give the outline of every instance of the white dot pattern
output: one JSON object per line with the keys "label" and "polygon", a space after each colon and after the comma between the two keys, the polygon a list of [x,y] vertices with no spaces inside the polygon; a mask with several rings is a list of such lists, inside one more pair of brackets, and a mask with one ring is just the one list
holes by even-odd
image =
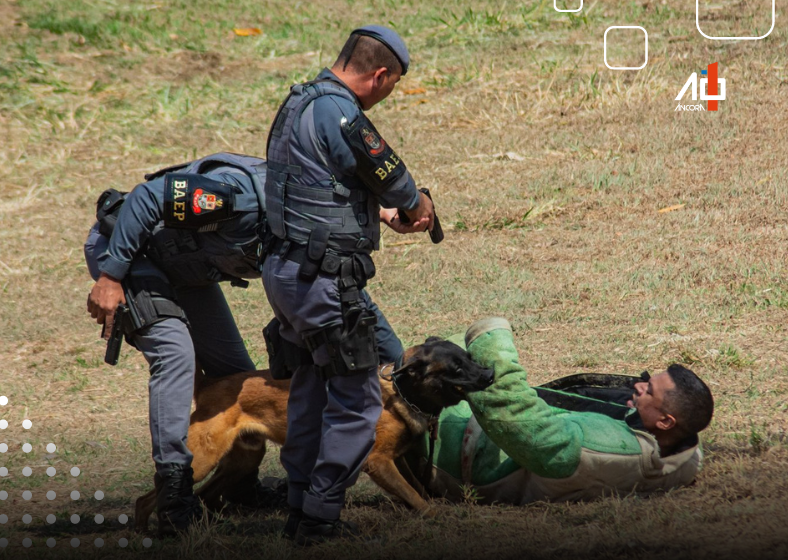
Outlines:
{"label": "white dot pattern", "polygon": [[[26,441],[21,447],[25,454],[33,452],[33,445]],[[57,445],[49,442],[46,446],[47,453],[51,454],[57,452]],[[33,516],[25,513],[22,517],[22,522],[27,525],[33,523]],[[22,498],[26,501],[32,500],[33,492],[25,489],[22,493]],[[72,477],[80,477],[81,471],[79,467],[74,466],[69,471]],[[52,525],[57,522],[57,517],[53,514],[48,514],[45,519],[48,524]],[[31,429],[33,425],[31,419],[24,419],[21,426],[26,430]],[[47,547],[54,548],[57,543],[55,538],[50,537],[45,540]],[[23,476],[30,477],[34,471],[31,467],[25,466],[22,470]],[[117,541],[120,548],[126,548],[129,544],[128,538],[121,538]],[[96,548],[103,548],[105,544],[104,538],[96,538],[94,544]],[[46,498],[51,501],[56,499],[57,495],[55,491],[50,490],[46,492]],[[101,490],[97,490],[94,494],[94,498],[99,501],[104,499],[105,493]],[[46,469],[46,474],[50,477],[54,477],[57,472],[55,467],[51,466]],[[118,521],[124,525],[128,523],[129,517],[125,514],[119,514]],[[148,548],[152,547],[153,543],[152,539],[146,537],[142,542],[143,547]],[[79,514],[72,514],[70,518],[71,523],[75,525],[81,521]],[[96,513],[94,520],[96,524],[103,524],[105,520],[104,516]],[[34,544],[30,538],[24,538],[22,544],[25,548],[29,548]],[[71,538],[70,543],[73,548],[79,547],[81,543],[79,538]],[[0,525],[5,525],[10,520],[6,514],[0,514]],[[0,478],[9,476],[8,468],[0,466]],[[4,430],[8,428],[9,424],[7,420],[0,418],[0,429]],[[8,443],[0,443],[0,453],[7,453],[9,449]],[[74,489],[70,494],[72,500],[80,500],[80,493]],[[3,489],[0,493],[0,501],[8,500],[9,494]],[[10,542],[5,538],[0,538],[0,548],[6,548]],[[8,405],[8,398],[0,395],[0,406]]]}
{"label": "white dot pattern", "polygon": [[150,538],[147,538],[143,539],[143,546],[146,548],[148,548],[152,546],[152,541]]}

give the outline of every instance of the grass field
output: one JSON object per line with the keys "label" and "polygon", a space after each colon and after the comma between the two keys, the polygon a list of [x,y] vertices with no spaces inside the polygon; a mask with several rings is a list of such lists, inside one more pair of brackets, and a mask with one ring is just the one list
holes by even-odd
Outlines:
{"label": "grass field", "polygon": [[[788,554],[788,450],[787,446],[788,196],[786,33],[780,11],[773,33],[759,41],[709,41],[697,32],[692,0],[587,1],[579,14],[557,13],[551,1],[417,0],[234,1],[0,0],[0,327],[0,393],[10,400],[0,411],[8,426],[0,435],[9,448],[0,461],[10,474],[0,480],[5,558],[108,557],[477,558],[785,558]],[[95,198],[106,188],[131,189],[147,171],[223,149],[263,156],[269,124],[289,85],[309,78],[332,61],[353,26],[388,21],[406,37],[414,63],[395,93],[370,113],[380,130],[394,144],[421,186],[431,187],[446,230],[446,242],[434,247],[425,235],[402,237],[386,231],[370,290],[406,345],[464,330],[474,319],[499,314],[513,322],[519,351],[534,383],[580,371],[657,372],[673,361],[687,364],[708,381],[716,397],[715,419],[704,436],[705,466],[694,486],[647,499],[623,496],[585,504],[538,504],[523,508],[481,506],[438,504],[439,517],[422,521],[363,478],[352,491],[345,516],[361,524],[372,540],[297,551],[278,536],[286,518],[283,511],[227,516],[223,525],[196,531],[183,541],[153,539],[150,548],[116,517],[133,512],[133,499],[150,487],[153,472],[147,423],[147,367],[142,357],[125,346],[118,368],[103,365],[103,344],[84,307],[91,283],[82,255],[82,244],[95,215]],[[769,0],[702,2],[699,24],[708,36],[761,36],[771,25]],[[642,26],[648,31],[648,64],[640,71],[610,71],[603,62],[603,35],[609,26]],[[718,112],[676,112],[674,99],[689,76],[718,61],[728,92]],[[226,290],[253,357],[264,368],[267,360],[260,330],[272,316],[259,282],[246,290]],[[643,33],[632,29],[609,32],[608,63],[636,67],[643,63]],[[265,461],[265,475],[283,475],[274,448]],[[257,27],[263,34],[241,37],[232,29]],[[76,464],[82,471],[77,479],[67,473]]]}

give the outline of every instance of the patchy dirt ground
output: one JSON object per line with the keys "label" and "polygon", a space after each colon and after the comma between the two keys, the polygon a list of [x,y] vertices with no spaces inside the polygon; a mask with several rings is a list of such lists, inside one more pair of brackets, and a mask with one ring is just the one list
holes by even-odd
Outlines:
{"label": "patchy dirt ground", "polygon": [[[0,3],[0,201],[0,393],[10,400],[0,411],[8,426],[0,434],[8,449],[0,458],[9,475],[1,478],[0,539],[6,557],[200,557],[421,558],[455,557],[612,558],[784,558],[788,552],[786,413],[788,406],[786,326],[788,318],[785,248],[788,238],[786,163],[786,36],[779,24],[764,41],[706,41],[696,31],[693,7],[672,2],[589,2],[578,15],[557,14],[549,2],[439,1],[286,3],[218,0],[171,4],[37,0]],[[704,436],[705,466],[694,486],[645,500],[628,495],[586,504],[538,504],[523,508],[438,503],[437,519],[419,519],[364,478],[352,491],[346,517],[362,524],[367,540],[298,552],[278,536],[286,512],[227,512],[222,521],[174,542],[134,534],[117,517],[132,514],[134,498],[148,489],[153,475],[147,421],[146,364],[126,347],[117,368],[104,365],[99,329],[84,312],[90,283],[80,248],[94,217],[96,197],[109,186],[130,190],[149,170],[223,149],[262,155],[272,115],[290,85],[331,64],[349,29],[369,21],[390,21],[402,31],[413,53],[413,69],[372,116],[422,185],[432,188],[447,235],[442,245],[385,231],[370,291],[406,344],[461,331],[480,316],[503,315],[513,323],[521,355],[535,383],[579,371],[638,373],[682,361],[708,380],[716,398],[715,420]],[[648,30],[649,61],[640,71],[611,71],[603,65],[603,33],[611,25],[640,25]],[[226,291],[254,360],[263,368],[267,362],[260,330],[271,315],[261,285]],[[690,75],[717,61],[728,92],[718,112],[677,112],[675,97]],[[764,33],[768,27],[760,2],[716,2],[702,21],[718,32]],[[639,62],[644,38],[636,31],[619,34],[609,54],[621,63]],[[264,475],[282,476],[274,448],[265,461]],[[237,37],[232,28],[257,26],[261,36]]]}

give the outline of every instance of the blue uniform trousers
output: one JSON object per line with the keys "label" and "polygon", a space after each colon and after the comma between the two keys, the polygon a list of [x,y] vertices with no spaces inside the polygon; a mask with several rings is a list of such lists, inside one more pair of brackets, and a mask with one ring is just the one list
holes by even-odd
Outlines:
{"label": "blue uniform trousers", "polygon": [[[186,445],[193,392],[193,385],[197,359],[207,376],[223,376],[255,369],[254,363],[249,356],[219,284],[205,286],[174,288],[175,295],[190,324],[176,318],[168,318],[142,329],[133,335],[131,341],[143,354],[149,365],[149,419],[152,443],[152,455],[157,467],[169,463],[191,465],[192,455]],[[98,278],[98,266],[109,240],[93,227],[84,248],[89,270],[94,279]],[[166,280],[164,273],[142,255],[132,262],[129,274],[136,277],[153,277]]]}
{"label": "blue uniform trousers", "polygon": [[[380,387],[376,368],[350,376],[336,376],[324,381],[317,373],[313,365],[299,367],[292,378],[288,406],[288,427],[287,438],[280,455],[282,463],[288,474],[288,502],[291,507],[302,508],[307,515],[327,519],[337,519],[344,502],[346,489],[354,484],[374,443],[376,424],[381,412]],[[270,304],[281,324],[280,335],[287,340],[305,349],[303,335],[311,331],[342,324],[340,297],[336,276],[320,272],[314,281],[308,283],[298,278],[298,263],[272,255],[267,258],[263,270],[263,281]],[[382,362],[401,362],[402,347],[388,323],[367,294],[363,293],[363,303],[379,317],[376,336],[380,346],[379,353]],[[329,360],[327,349],[323,345],[311,353],[316,365],[326,365]]]}

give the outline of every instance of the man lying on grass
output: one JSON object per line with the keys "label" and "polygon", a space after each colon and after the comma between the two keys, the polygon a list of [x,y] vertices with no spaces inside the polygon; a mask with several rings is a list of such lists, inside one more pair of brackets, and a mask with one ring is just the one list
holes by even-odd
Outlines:
{"label": "man lying on grass", "polygon": [[[465,334],[466,347],[476,362],[495,371],[494,383],[484,390],[468,394],[466,403],[445,410],[440,418],[432,471],[428,483],[431,493],[460,501],[466,488],[472,485],[481,503],[501,502],[520,505],[539,500],[562,501],[591,499],[610,494],[647,493],[691,484],[700,468],[702,455],[697,434],[708,426],[713,412],[713,398],[707,385],[688,369],[675,364],[653,378],[578,374],[537,388],[530,387],[525,369],[520,365],[509,323],[505,319],[495,318],[475,322]],[[414,472],[420,473],[428,455],[425,448],[418,450]]]}

